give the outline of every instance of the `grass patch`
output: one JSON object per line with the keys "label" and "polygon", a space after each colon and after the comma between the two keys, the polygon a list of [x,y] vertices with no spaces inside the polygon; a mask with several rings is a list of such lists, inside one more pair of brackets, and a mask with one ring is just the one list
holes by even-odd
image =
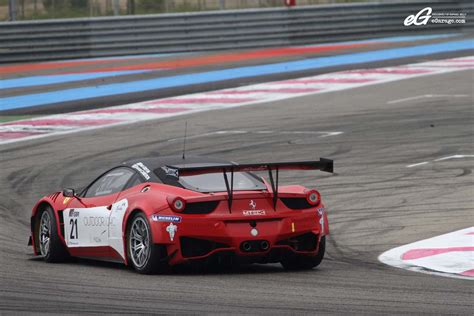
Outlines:
{"label": "grass patch", "polygon": [[9,122],[21,120],[33,118],[38,116],[32,115],[0,115],[0,123],[4,123]]}

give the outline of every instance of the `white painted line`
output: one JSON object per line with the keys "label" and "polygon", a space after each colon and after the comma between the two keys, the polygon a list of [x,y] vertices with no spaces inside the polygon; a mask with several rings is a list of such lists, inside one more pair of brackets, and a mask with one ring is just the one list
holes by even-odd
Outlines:
{"label": "white painted line", "polygon": [[441,158],[434,160],[434,161],[438,162],[436,161],[441,161],[453,159],[471,158],[473,158],[474,156],[474,155],[452,155],[454,156],[450,156]]}
{"label": "white painted line", "polygon": [[418,272],[433,274],[441,276],[474,280],[474,227],[470,227],[462,230],[423,240],[395,248],[385,252],[378,257],[379,261],[391,266]]}
{"label": "white painted line", "polygon": [[388,101],[387,104],[395,104],[404,102],[409,101],[426,98],[461,98],[469,97],[471,96],[462,94],[458,95],[440,95],[424,94],[426,95],[421,95],[410,97]]}
{"label": "white painted line", "polygon": [[455,155],[439,158],[431,161],[427,161],[413,164],[405,166],[408,168],[410,168],[418,166],[427,164],[431,162],[436,162],[454,159],[473,158],[474,158],[474,155],[461,155],[457,154],[459,155]]}
{"label": "white painted line", "polygon": [[410,168],[422,165],[428,164],[430,162],[424,161],[426,162],[422,162],[413,164],[407,166],[407,168]]}
{"label": "white painted line", "polygon": [[[223,131],[218,131],[205,133],[188,137],[186,139],[192,139],[205,137],[218,135],[249,134],[267,134],[290,135],[320,135],[317,137],[322,138],[340,135],[344,133],[339,131],[334,132],[320,131],[284,131],[264,130],[258,131],[236,130],[225,130]],[[174,138],[167,141],[169,142],[178,141],[182,141],[182,138]]]}

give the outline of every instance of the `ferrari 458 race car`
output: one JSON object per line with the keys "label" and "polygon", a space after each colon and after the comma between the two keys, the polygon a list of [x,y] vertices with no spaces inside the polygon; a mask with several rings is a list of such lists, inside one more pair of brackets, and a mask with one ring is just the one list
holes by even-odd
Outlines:
{"label": "ferrari 458 race car", "polygon": [[[317,170],[333,172],[333,161],[322,158],[318,161],[242,164],[204,157],[159,157],[130,161],[109,170],[101,175],[80,192],[70,189],[48,195],[39,200],[32,210],[30,243],[36,255],[41,255],[48,262],[60,262],[70,256],[122,262],[141,273],[151,273],[163,271],[168,267],[188,262],[214,263],[224,265],[228,263],[272,263],[279,262],[287,269],[310,269],[320,264],[325,253],[325,239],[329,232],[326,210],[318,191],[298,185],[278,186],[279,170]],[[251,171],[267,171],[269,182]]]}

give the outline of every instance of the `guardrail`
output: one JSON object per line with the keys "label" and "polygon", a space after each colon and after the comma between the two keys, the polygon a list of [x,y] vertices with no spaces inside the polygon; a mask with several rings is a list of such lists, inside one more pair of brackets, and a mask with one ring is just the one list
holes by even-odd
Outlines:
{"label": "guardrail", "polygon": [[[474,19],[474,2],[470,0],[456,0],[458,1],[379,3],[347,4],[268,9],[236,10],[232,11],[150,15],[100,18],[50,20],[0,23],[0,63],[15,62],[128,55],[255,48],[265,47],[312,44],[373,38],[385,36],[390,36],[468,31],[472,29],[473,23],[468,20]],[[431,24],[419,26],[404,26],[403,22],[408,15],[415,14],[429,5],[436,12],[467,13],[466,24]]]}

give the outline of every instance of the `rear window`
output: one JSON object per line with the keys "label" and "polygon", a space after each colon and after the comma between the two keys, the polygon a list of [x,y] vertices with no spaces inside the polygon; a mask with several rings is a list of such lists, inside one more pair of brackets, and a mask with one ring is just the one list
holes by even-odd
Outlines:
{"label": "rear window", "polygon": [[[166,172],[166,169],[162,168],[158,168],[153,171],[163,183],[199,192],[207,193],[210,192],[223,192],[227,191],[223,174],[224,173],[212,173],[189,176],[182,176],[178,178],[172,173]],[[262,180],[254,174],[246,172],[234,172],[233,186],[233,190],[241,191],[252,190],[265,190],[266,187]],[[230,187],[231,175],[229,171],[227,175]]]}
{"label": "rear window", "polygon": [[[178,181],[184,188],[200,192],[222,192],[227,190],[223,174],[221,173],[211,173],[207,174],[180,177]],[[233,180],[233,191],[244,190],[263,190],[267,188],[259,178],[252,174],[243,172],[235,172]],[[229,184],[230,187],[231,174],[227,173]]]}

